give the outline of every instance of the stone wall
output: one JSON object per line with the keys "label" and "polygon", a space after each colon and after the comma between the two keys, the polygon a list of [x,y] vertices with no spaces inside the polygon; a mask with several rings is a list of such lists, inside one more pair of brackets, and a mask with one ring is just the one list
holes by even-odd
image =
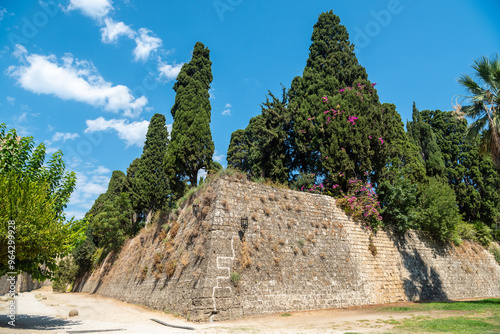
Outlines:
{"label": "stone wall", "polygon": [[[23,292],[35,290],[40,288],[46,284],[33,279],[29,274],[25,273],[21,273],[18,277],[16,283],[16,292]],[[10,282],[6,280],[9,276],[5,275],[0,278],[0,295],[4,295],[9,293],[10,287]]]}
{"label": "stone wall", "polygon": [[[465,242],[459,247],[452,246],[444,247],[434,243],[416,232],[407,233],[404,237],[395,237],[389,232],[380,231],[373,239],[376,254],[369,250],[369,233],[356,222],[347,217],[331,197],[276,188],[248,182],[234,177],[224,177],[207,186],[184,203],[176,218],[180,227],[175,237],[162,231],[160,224],[154,225],[126,243],[120,254],[110,254],[103,264],[77,286],[77,291],[93,292],[182,315],[194,321],[221,320],[260,314],[302,310],[310,310],[411,300],[440,300],[462,298],[500,296],[500,267],[489,252],[477,244]],[[248,227],[244,232],[241,228],[241,217],[248,217]],[[199,204],[198,215],[193,213],[193,204]],[[172,275],[167,274],[172,263],[176,264]],[[241,279],[235,284],[238,274]]]}

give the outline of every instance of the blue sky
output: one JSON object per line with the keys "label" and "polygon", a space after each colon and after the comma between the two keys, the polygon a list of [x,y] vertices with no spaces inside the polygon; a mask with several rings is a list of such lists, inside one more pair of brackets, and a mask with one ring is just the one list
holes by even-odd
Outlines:
{"label": "blue sky", "polygon": [[50,152],[62,149],[69,169],[77,172],[78,184],[67,210],[69,216],[82,217],[100,193],[105,192],[112,170],[125,170],[133,159],[140,156],[149,120],[154,113],[163,113],[170,125],[173,121],[170,112],[175,96],[172,87],[181,65],[189,60],[195,43],[201,40],[211,51],[213,79],[211,92],[212,120],[211,127],[216,149],[215,159],[224,165],[231,132],[246,127],[250,118],[258,114],[268,89],[279,95],[281,82],[287,88],[294,76],[301,75],[307,58],[313,26],[321,12],[333,10],[348,29],[360,63],[366,68],[371,81],[376,83],[381,102],[394,103],[405,122],[411,117],[412,101],[421,109],[451,110],[453,99],[465,92],[455,81],[462,73],[472,74],[471,65],[479,56],[498,54],[500,47],[500,1],[444,0],[440,1],[420,0],[296,1],[226,0],[184,1],[119,0],[55,0],[32,1],[0,0],[0,120],[23,135],[33,136],[37,143],[44,141]]}

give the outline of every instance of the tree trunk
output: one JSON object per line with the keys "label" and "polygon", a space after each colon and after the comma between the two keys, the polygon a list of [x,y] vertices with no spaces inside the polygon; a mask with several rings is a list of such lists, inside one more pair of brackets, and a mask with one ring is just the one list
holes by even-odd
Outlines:
{"label": "tree trunk", "polygon": [[198,172],[194,173],[196,174],[190,176],[190,179],[191,187],[197,187],[197,178]]}
{"label": "tree trunk", "polygon": [[493,162],[500,174],[500,134],[493,127],[492,131],[491,150],[491,154]]}

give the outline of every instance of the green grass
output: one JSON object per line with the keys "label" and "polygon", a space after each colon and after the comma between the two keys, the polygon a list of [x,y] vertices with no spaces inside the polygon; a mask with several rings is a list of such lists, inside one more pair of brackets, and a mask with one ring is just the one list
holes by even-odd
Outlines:
{"label": "green grass", "polygon": [[383,308],[382,311],[393,312],[404,312],[427,311],[433,310],[454,311],[466,311],[483,312],[495,310],[500,310],[500,298],[490,298],[486,299],[473,301],[451,302],[443,302],[421,303],[411,306],[395,307],[391,307]]}
{"label": "green grass", "polygon": [[498,333],[500,330],[500,322],[498,315],[494,317],[481,318],[451,317],[439,319],[419,319],[413,318],[405,320],[402,326],[396,327],[394,333],[402,332],[423,333],[445,333],[468,334],[475,334]]}
{"label": "green grass", "polygon": [[409,314],[410,317],[402,320],[400,325],[395,327],[390,333],[442,333],[471,334],[500,333],[500,299],[496,298],[487,298],[482,300],[453,302],[443,302],[421,303],[415,305],[402,307],[388,307],[380,310],[390,312],[429,312],[425,314],[433,314],[428,311],[441,311],[438,318],[434,318],[427,315],[423,316],[416,316],[413,314]]}

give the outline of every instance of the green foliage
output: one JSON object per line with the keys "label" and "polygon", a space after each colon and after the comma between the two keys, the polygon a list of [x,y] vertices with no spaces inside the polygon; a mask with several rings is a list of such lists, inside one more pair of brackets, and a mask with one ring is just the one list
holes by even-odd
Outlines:
{"label": "green foliage", "polygon": [[395,226],[397,231],[404,232],[417,227],[417,213],[416,208],[418,191],[416,185],[411,182],[409,178],[404,177],[402,171],[397,178],[396,176],[392,181],[384,180],[379,186],[377,190],[381,205],[382,206],[381,213],[384,219],[385,224],[389,224]]}
{"label": "green foliage", "polygon": [[471,222],[482,221],[491,228],[495,228],[500,219],[500,183],[500,176],[496,171],[489,155],[479,155],[479,139],[472,141],[466,136],[467,128],[467,120],[457,117],[456,113],[426,110],[421,112],[422,120],[429,124],[436,135],[436,140],[441,150],[445,165],[445,174],[451,187],[455,191],[460,212],[463,216],[465,221]]}
{"label": "green foliage", "polygon": [[493,239],[491,233],[492,231],[488,226],[481,222],[476,222],[474,225],[476,232],[476,240],[482,245],[486,247],[488,247],[492,241]]}
{"label": "green foliage", "polygon": [[134,231],[134,227],[132,223],[133,215],[134,213],[129,199],[128,194],[122,193],[112,202],[108,201],[103,204],[103,210],[92,219],[89,227],[91,231],[94,243],[98,247],[104,249],[104,254],[117,249],[121,246],[128,236],[133,235]]}
{"label": "green foliage", "polygon": [[77,276],[82,276],[86,272],[92,269],[92,258],[97,249],[93,241],[91,229],[87,228],[85,232],[85,237],[75,248],[72,252],[72,255],[75,263],[78,268],[77,272]]}
{"label": "green foliage", "polygon": [[211,112],[209,89],[213,78],[211,70],[210,51],[200,42],[196,42],[193,52],[193,56],[190,62],[183,65],[173,88],[176,93],[175,102],[171,111],[174,121],[172,126],[171,141],[165,161],[166,174],[171,184],[171,188],[176,193],[177,197],[181,196],[185,186],[184,180],[189,181],[192,187],[196,187],[198,173],[200,169],[208,170],[211,166],[214,149],[210,128]]}
{"label": "green foliage", "polygon": [[337,204],[348,214],[354,218],[365,223],[367,228],[376,232],[382,224],[382,217],[380,214],[380,204],[378,201],[378,197],[371,184],[358,179],[352,179],[348,181],[349,187],[346,193],[340,191],[340,195],[337,199]]}
{"label": "green foliage", "polygon": [[315,174],[303,173],[299,173],[301,174],[296,175],[295,179],[292,183],[291,185],[292,189],[296,190],[300,190],[303,191],[304,189],[308,189],[311,185],[315,183]]}
{"label": "green foliage", "polygon": [[338,179],[338,172],[342,171],[348,178],[365,178],[364,171],[375,171],[372,180],[378,183],[387,158],[394,153],[393,147],[395,139],[404,133],[403,125],[393,105],[380,105],[374,85],[368,81],[365,69],[359,64],[354,52],[354,46],[349,42],[346,28],[340,24],[340,19],[330,11],[320,15],[313,31],[309,57],[302,76],[294,78],[289,93],[289,102],[288,107],[292,115],[293,127],[290,134],[292,157],[292,170],[304,173],[315,173],[318,177],[325,176],[328,181],[341,184],[343,189],[347,188],[346,179]]}
{"label": "green foliage", "polygon": [[413,108],[412,121],[407,123],[407,127],[409,136],[416,145],[420,148],[420,152],[425,164],[426,171],[428,176],[440,176],[444,174],[445,167],[441,151],[437,143],[435,135],[430,125],[423,120],[421,115],[413,102]]}
{"label": "green foliage", "polygon": [[474,81],[470,76],[466,75],[461,76],[457,81],[467,90],[468,95],[464,96],[464,100],[470,104],[459,109],[459,113],[475,120],[468,128],[467,133],[470,139],[481,139],[480,146],[480,152],[483,154],[487,152],[491,153],[492,160],[498,171],[500,171],[500,59],[498,54],[490,59],[486,57],[482,57],[475,61],[473,66],[478,82]]}
{"label": "green foliage", "polygon": [[58,264],[58,267],[54,274],[54,278],[52,286],[53,290],[57,292],[66,292],[69,284],[70,288],[75,281],[78,270],[78,266],[74,262],[71,257],[68,256],[60,260]]}
{"label": "green foliage", "polygon": [[[61,152],[56,152],[45,165],[45,146],[41,144],[35,148],[32,137],[19,138],[14,128],[7,132],[4,124],[0,124],[0,276],[10,271],[27,272],[34,278],[40,280],[51,277],[51,273],[57,268],[56,259],[69,253],[81,239],[84,225],[81,221],[70,221],[65,224],[63,211],[75,186],[76,178],[74,173],[65,173],[65,167]],[[8,262],[9,258],[8,245],[9,225],[15,225],[15,255],[14,264],[11,269]]]}
{"label": "green foliage", "polygon": [[451,240],[456,231],[457,225],[463,220],[457,207],[455,194],[448,184],[441,181],[432,176],[427,183],[423,185],[420,195],[420,201],[418,209],[418,222],[421,229],[430,232],[435,238],[444,242]]}
{"label": "green foliage", "polygon": [[234,168],[246,173],[250,173],[251,169],[249,159],[249,142],[247,136],[247,129],[239,129],[235,131],[231,134],[230,142],[227,154],[227,160],[229,168]]}
{"label": "green foliage", "polygon": [[169,143],[167,127],[165,121],[165,116],[157,113],[153,115],[147,131],[145,143],[141,157],[138,163],[131,182],[134,195],[133,200],[138,208],[140,213],[147,214],[150,212],[166,208],[169,203],[170,191],[165,170],[163,166],[164,158],[167,152],[167,147]]}
{"label": "green foliage", "polygon": [[497,246],[493,247],[490,247],[490,252],[494,257],[497,263],[500,265],[500,248]]}
{"label": "green foliage", "polygon": [[76,176],[74,172],[65,173],[65,164],[62,158],[62,151],[55,152],[44,165],[46,156],[44,143],[42,143],[35,147],[33,137],[18,137],[15,129],[11,129],[6,133],[6,127],[4,123],[0,123],[0,175],[6,175],[12,172],[23,180],[28,179],[34,182],[42,181],[48,185],[47,194],[47,198],[54,200],[53,207],[54,211],[57,217],[64,219],[63,211],[67,204],[76,184]]}
{"label": "green foliage", "polygon": [[97,199],[95,200],[93,205],[90,210],[86,213],[85,217],[89,219],[95,216],[104,211],[105,207],[102,205],[107,202],[112,202],[122,193],[128,192],[129,190],[127,186],[127,178],[123,172],[117,170],[112,172],[111,178],[108,184],[108,187],[105,193],[99,195]]}
{"label": "green foliage", "polygon": [[235,284],[236,284],[241,280],[241,276],[240,274],[236,272],[232,272],[230,276],[231,281]]}

